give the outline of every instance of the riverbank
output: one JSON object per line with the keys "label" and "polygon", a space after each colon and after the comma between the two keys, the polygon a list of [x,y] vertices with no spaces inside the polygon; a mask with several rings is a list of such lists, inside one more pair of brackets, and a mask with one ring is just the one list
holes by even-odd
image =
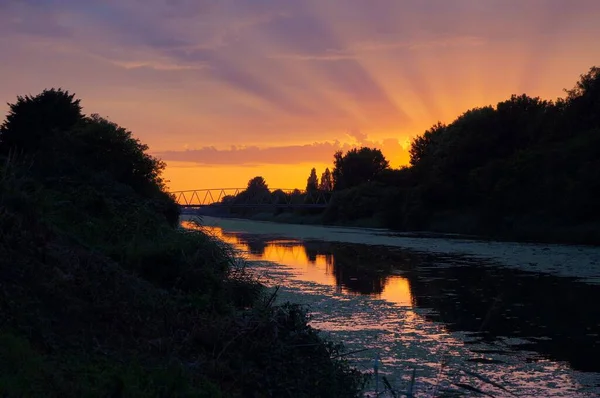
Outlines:
{"label": "riverbank", "polygon": [[[526,271],[546,273],[554,275],[575,278],[587,283],[600,284],[600,247],[551,244],[522,243],[479,240],[458,235],[432,236],[397,233],[386,229],[290,224],[230,218],[215,218],[206,216],[202,218],[202,223],[211,226],[217,226],[226,230],[237,231],[307,240],[313,240],[380,245],[426,253],[461,255],[482,259],[491,259],[495,265],[520,269]],[[182,219],[193,219],[193,216],[182,216]]]}
{"label": "riverbank", "polygon": [[[36,97],[19,97],[19,105],[11,105],[12,117],[0,129],[0,141],[7,153],[0,152],[0,397],[187,397],[210,398],[239,397],[360,397],[364,376],[344,360],[342,347],[323,339],[310,325],[305,310],[296,304],[274,302],[275,297],[246,268],[229,246],[200,230],[187,230],[179,227],[179,207],[166,191],[160,174],[165,165],[145,152],[148,148],[117,125],[97,116],[82,116],[79,101],[61,90],[48,90]],[[11,135],[27,146],[8,147]],[[21,124],[20,120],[38,120],[42,125]]]}
{"label": "riverbank", "polygon": [[192,216],[196,215],[202,217],[231,218],[287,224],[306,225],[324,225],[347,227],[370,228],[385,228],[385,224],[384,220],[377,218],[367,218],[343,222],[341,221],[329,223],[324,223],[323,214],[299,214],[291,212],[282,212],[278,214],[271,212],[264,212],[246,215],[231,213],[229,211],[216,208],[205,207],[201,209],[193,210],[183,213],[186,216]]}
{"label": "riverbank", "polygon": [[[417,238],[413,236],[395,236],[396,242],[390,242],[389,230],[289,225],[244,220],[204,218],[206,230],[233,246],[248,259],[252,271],[269,286],[277,287],[281,299],[307,304],[311,311],[311,324],[337,341],[344,341],[350,351],[359,351],[350,358],[360,368],[370,368],[377,353],[381,354],[380,374],[386,374],[391,383],[403,390],[413,366],[417,364],[417,396],[423,393],[441,381],[455,380],[463,368],[471,369],[522,396],[582,396],[597,391],[600,370],[595,362],[599,313],[594,305],[599,293],[598,286],[568,278],[521,271],[518,264],[507,266],[483,257],[483,249],[475,247],[480,257],[454,253],[409,250],[406,238]],[[448,362],[441,379],[436,378],[443,353],[449,349],[453,359]],[[462,381],[491,393],[493,386],[481,386],[467,377]],[[425,247],[433,247],[436,238],[418,237]],[[551,246],[549,257],[536,259],[542,264],[558,252]],[[470,241],[462,237],[452,236],[449,243]],[[588,268],[586,255],[575,258]],[[479,341],[480,333],[487,338]]]}
{"label": "riverbank", "polygon": [[[496,231],[484,230],[476,228],[477,221],[474,215],[444,214],[434,218],[428,228],[410,231],[390,229],[396,233],[408,236],[461,236],[481,240],[542,244],[598,246],[597,235],[598,226],[594,223],[583,224],[578,226],[566,227],[559,227],[552,225],[541,225],[537,223],[523,221],[512,226],[510,230]],[[196,215],[223,218],[235,218],[286,224],[366,228],[387,228],[388,222],[381,214],[363,218],[342,220],[338,219],[329,220],[325,213],[315,214],[300,214],[292,212],[283,212],[276,214],[269,212],[264,212],[252,214],[233,214],[226,210],[205,208],[198,210],[191,211],[186,215]]]}
{"label": "riverbank", "polygon": [[326,225],[344,227],[373,228],[384,228],[385,225],[383,221],[375,218],[361,219],[344,222],[335,222],[328,224],[324,222],[322,214],[312,215],[299,215],[297,214],[284,212],[276,215],[268,213],[259,213],[248,217],[249,220],[258,221],[262,221],[278,223],[304,225]]}

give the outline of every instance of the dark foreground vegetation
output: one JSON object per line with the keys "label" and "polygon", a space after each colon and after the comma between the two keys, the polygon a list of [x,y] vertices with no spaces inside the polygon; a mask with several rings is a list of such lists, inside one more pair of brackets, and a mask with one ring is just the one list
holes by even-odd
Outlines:
{"label": "dark foreground vegetation", "polygon": [[[307,191],[333,192],[329,206],[322,215],[321,222],[335,224],[350,224],[366,220],[370,224],[406,231],[422,230],[484,235],[491,238],[571,243],[600,244],[600,96],[600,68],[594,67],[581,77],[572,90],[566,90],[566,97],[553,102],[523,95],[515,96],[496,105],[468,110],[449,125],[438,123],[413,140],[410,150],[410,166],[392,170],[379,150],[368,148],[354,149],[345,154],[335,153],[334,166],[325,183],[319,184],[313,172],[308,180]],[[297,201],[303,200],[300,193],[296,193]]]}
{"label": "dark foreground vegetation", "polygon": [[164,189],[160,174],[164,165],[144,152],[148,149],[122,128],[98,116],[83,116],[78,100],[62,90],[48,90],[37,96],[18,98],[0,129],[0,397],[238,397],[357,397],[364,378],[340,358],[340,347],[322,340],[308,325],[304,311],[292,303],[276,307],[256,281],[249,277],[227,247],[201,232],[178,228],[179,209]]}

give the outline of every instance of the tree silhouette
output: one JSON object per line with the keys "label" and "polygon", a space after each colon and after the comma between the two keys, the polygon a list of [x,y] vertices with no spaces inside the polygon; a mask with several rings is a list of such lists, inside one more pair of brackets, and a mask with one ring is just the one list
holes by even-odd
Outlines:
{"label": "tree silhouette", "polygon": [[147,145],[141,143],[139,139],[133,138],[132,133],[124,128],[94,113],[63,138],[69,143],[69,152],[78,156],[78,162],[89,167],[97,172],[108,173],[116,180],[132,187],[135,191],[144,195],[150,195],[164,188],[164,183],[160,176],[166,165],[160,160],[146,153],[148,149]]}
{"label": "tree silhouette", "polygon": [[[333,181],[336,190],[357,187],[339,194],[326,211],[328,222],[374,217],[375,212],[381,212],[389,227],[405,229],[439,228],[447,232],[475,233],[515,239],[527,239],[599,244],[600,240],[600,207],[597,203],[600,192],[600,67],[591,67],[567,93],[566,98],[554,102],[523,94],[513,96],[496,104],[468,110],[448,124],[438,123],[413,140],[410,149],[410,166],[400,170],[383,170],[379,167],[373,167],[363,158],[374,158],[373,154],[361,156],[363,149],[350,151],[345,155],[338,151],[334,157]],[[375,184],[364,184],[375,179]]]}
{"label": "tree silhouette", "polygon": [[17,96],[17,103],[9,104],[9,112],[4,123],[0,127],[0,152],[5,154],[12,149],[27,153],[35,151],[43,147],[45,143],[52,139],[57,132],[68,130],[82,120],[83,116],[81,112],[80,100],[75,98],[75,94],[71,94],[67,91],[52,88],[45,90],[40,94],[33,96]]}
{"label": "tree silhouette", "polygon": [[313,192],[318,190],[319,184],[319,183],[315,168],[312,168],[309,176],[307,182],[306,191],[309,192]]}
{"label": "tree silhouette", "polygon": [[381,171],[389,168],[389,164],[379,149],[374,149],[366,147],[349,150],[345,155],[340,151],[336,152],[334,156],[334,160],[333,181],[335,190],[351,188],[373,180]]}
{"label": "tree silhouette", "polygon": [[568,119],[567,126],[575,127],[580,130],[596,129],[600,128],[600,67],[592,67],[587,73],[580,76],[580,80],[576,84],[574,88],[570,90],[566,90],[567,95],[566,102],[567,108],[566,116]]}
{"label": "tree silhouette", "polygon": [[413,139],[409,150],[410,160],[410,164],[414,166],[429,158],[435,157],[435,152],[436,138],[442,134],[447,126],[439,122],[433,126],[422,135],[418,136]]}
{"label": "tree silhouette", "polygon": [[259,176],[253,178],[248,182],[246,190],[240,195],[242,195],[255,200],[268,199],[270,195],[270,192],[267,184],[264,178]]}
{"label": "tree silhouette", "polygon": [[257,191],[255,192],[264,191],[269,191],[268,185],[267,184],[265,180],[262,176],[258,176],[253,178],[248,182],[247,187],[247,191]]}
{"label": "tree silhouette", "polygon": [[[131,194],[147,203],[157,213],[163,214],[171,224],[178,224],[179,208],[173,199],[166,193],[161,174],[165,166],[163,162],[147,153],[148,147],[133,137],[131,132],[97,115],[86,117],[81,112],[80,100],[62,89],[49,89],[36,96],[17,97],[17,103],[9,104],[10,110],[0,129],[0,150],[5,153],[12,150],[34,155],[28,163],[27,170],[28,175],[43,184],[45,188],[61,192],[70,191],[81,185],[95,191],[94,196],[106,198],[111,195],[118,197]],[[90,199],[92,210],[100,212],[111,207],[104,202]]]}
{"label": "tree silhouette", "polygon": [[322,174],[321,179],[319,186],[319,189],[323,191],[328,192],[333,190],[333,185],[332,176],[330,171],[329,168],[326,168],[325,172]]}

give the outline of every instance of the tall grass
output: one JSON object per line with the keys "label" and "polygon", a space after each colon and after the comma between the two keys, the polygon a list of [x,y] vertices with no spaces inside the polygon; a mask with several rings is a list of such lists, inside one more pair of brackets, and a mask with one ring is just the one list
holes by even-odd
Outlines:
{"label": "tall grass", "polygon": [[28,176],[26,164],[10,158],[0,161],[0,335],[0,396],[91,397],[235,397],[239,396],[274,397],[359,397],[364,377],[339,356],[341,348],[324,340],[309,326],[304,309],[292,304],[276,305],[228,248],[201,231],[190,231],[171,227],[150,200],[139,197],[121,185],[103,181],[101,185],[83,184],[76,188],[49,186]]}

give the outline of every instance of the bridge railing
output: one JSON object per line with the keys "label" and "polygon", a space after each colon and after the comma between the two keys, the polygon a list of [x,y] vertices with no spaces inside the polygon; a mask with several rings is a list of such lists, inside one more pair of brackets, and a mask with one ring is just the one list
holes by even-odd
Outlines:
{"label": "bridge railing", "polygon": [[296,189],[282,189],[278,188],[272,189],[268,192],[263,192],[256,194],[249,193],[245,188],[217,188],[215,189],[202,189],[171,192],[178,204],[183,207],[225,206],[230,207],[274,207],[285,208],[283,207],[323,208],[327,207],[331,198],[331,192],[319,191],[300,191]]}

